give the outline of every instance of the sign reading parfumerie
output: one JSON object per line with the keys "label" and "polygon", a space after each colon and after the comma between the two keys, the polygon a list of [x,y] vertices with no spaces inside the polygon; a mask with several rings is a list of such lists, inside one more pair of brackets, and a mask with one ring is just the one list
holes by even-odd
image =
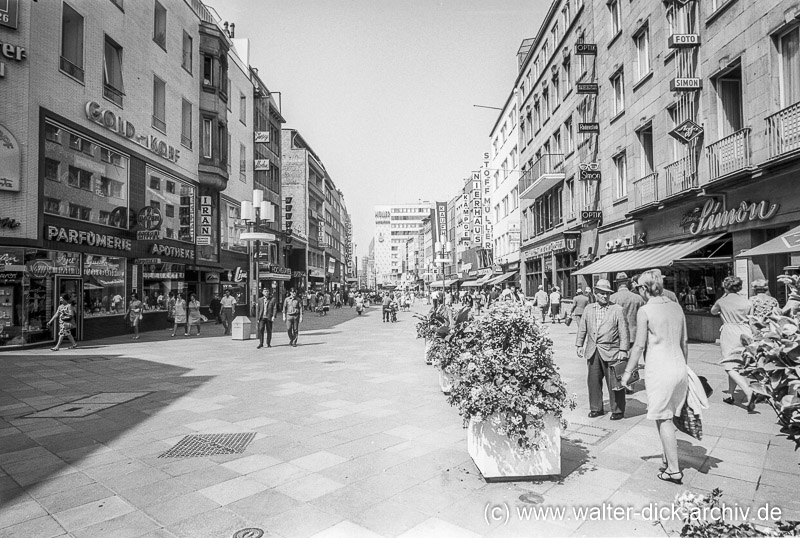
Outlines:
{"label": "sign reading parfumerie", "polygon": [[82,231],[50,225],[47,225],[45,234],[47,240],[68,243],[106,248],[118,250],[130,251],[132,247],[132,240],[109,235],[98,233],[91,231]]}

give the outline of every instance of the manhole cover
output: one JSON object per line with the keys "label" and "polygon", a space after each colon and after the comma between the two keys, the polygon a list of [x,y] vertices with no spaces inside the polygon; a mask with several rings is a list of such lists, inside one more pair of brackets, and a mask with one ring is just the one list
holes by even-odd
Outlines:
{"label": "manhole cover", "polygon": [[256,528],[247,528],[236,531],[232,538],[260,538],[264,535],[264,531],[260,529]]}
{"label": "manhole cover", "polygon": [[519,496],[519,501],[529,504],[540,504],[544,502],[544,498],[541,494],[530,492],[532,493],[526,493]]}
{"label": "manhole cover", "polygon": [[173,447],[159,456],[159,458],[170,457],[198,457],[215,455],[234,454],[243,453],[246,448],[256,435],[255,431],[246,433],[224,434],[199,434],[186,436]]}

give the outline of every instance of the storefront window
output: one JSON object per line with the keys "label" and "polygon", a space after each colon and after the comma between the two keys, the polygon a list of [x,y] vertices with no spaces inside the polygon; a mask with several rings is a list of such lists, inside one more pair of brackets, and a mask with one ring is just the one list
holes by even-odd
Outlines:
{"label": "storefront window", "polygon": [[141,299],[145,306],[145,311],[166,311],[170,292],[179,293],[186,293],[185,276],[185,268],[184,264],[162,263],[145,265],[143,271],[143,289]]}
{"label": "storefront window", "polygon": [[239,202],[232,202],[221,198],[221,248],[227,250],[245,253],[247,252],[247,243],[240,240],[241,233],[244,229],[240,220],[240,207]]}
{"label": "storefront window", "polygon": [[124,258],[95,255],[85,255],[83,272],[84,278],[83,288],[84,300],[84,314],[85,318],[112,315],[121,315],[125,313],[126,305],[125,297],[126,259]]}
{"label": "storefront window", "polygon": [[162,234],[164,238],[188,242],[194,242],[196,188],[157,169],[148,167],[147,172],[145,201],[146,205],[159,209],[163,217]]}
{"label": "storefront window", "polygon": [[116,228],[128,229],[128,203],[129,161],[128,157],[98,143],[92,139],[47,120],[45,125],[44,212],[50,214]]}

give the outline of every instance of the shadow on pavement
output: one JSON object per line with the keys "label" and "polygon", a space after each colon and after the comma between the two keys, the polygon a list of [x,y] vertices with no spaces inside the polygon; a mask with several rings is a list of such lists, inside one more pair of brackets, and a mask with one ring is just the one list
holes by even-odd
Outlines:
{"label": "shadow on pavement", "polygon": [[[19,356],[3,354],[0,364],[0,468],[5,474],[0,475],[0,506],[8,505],[24,493],[52,487],[50,481],[90,480],[82,471],[82,461],[90,457],[109,457],[109,452],[118,451],[117,460],[132,457],[134,452],[155,454],[170,448],[164,440],[174,438],[186,430],[178,427],[190,407],[181,408],[173,422],[169,420],[170,413],[158,413],[208,382],[212,376],[189,376],[190,369],[121,355],[106,355],[98,362],[95,357],[61,353]],[[48,415],[40,418],[26,417],[31,414]],[[137,433],[122,440],[133,429]],[[92,402],[81,404],[77,400]]]}

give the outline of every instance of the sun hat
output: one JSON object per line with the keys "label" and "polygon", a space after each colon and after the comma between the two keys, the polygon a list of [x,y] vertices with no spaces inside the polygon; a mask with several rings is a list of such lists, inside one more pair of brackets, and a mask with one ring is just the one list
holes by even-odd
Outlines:
{"label": "sun hat", "polygon": [[616,276],[615,281],[618,282],[627,281],[629,278],[626,272],[618,272]]}
{"label": "sun hat", "polygon": [[613,293],[613,290],[609,281],[605,279],[601,279],[596,282],[595,286],[594,286],[596,290],[605,291],[609,293]]}

